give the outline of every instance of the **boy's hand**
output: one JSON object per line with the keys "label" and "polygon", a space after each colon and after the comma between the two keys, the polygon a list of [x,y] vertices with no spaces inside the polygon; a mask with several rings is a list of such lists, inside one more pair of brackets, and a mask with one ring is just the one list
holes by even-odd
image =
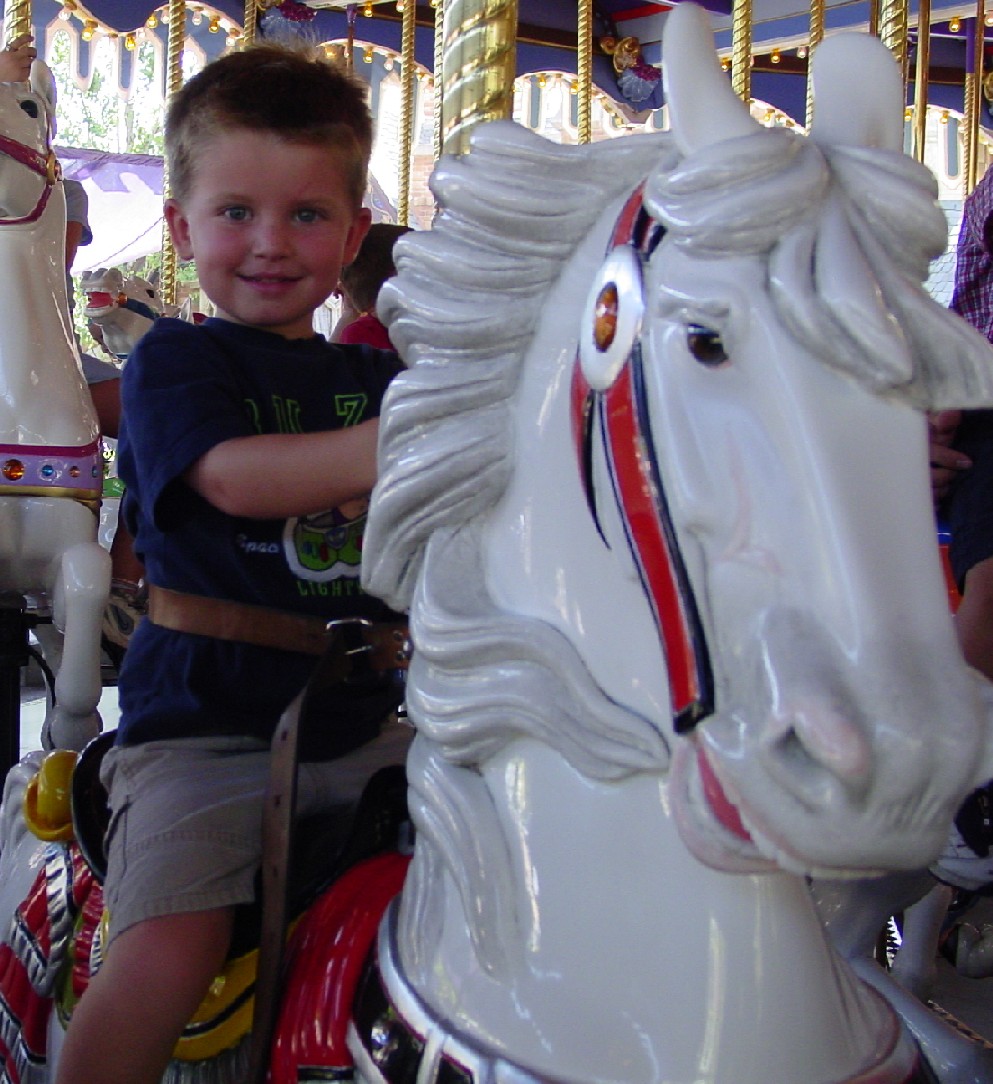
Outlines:
{"label": "boy's hand", "polygon": [[27,33],[14,38],[0,53],[0,82],[26,82],[29,78],[32,64],[37,55],[31,34]]}
{"label": "boy's hand", "polygon": [[947,496],[952,484],[959,474],[972,466],[972,460],[952,447],[962,416],[962,410],[948,410],[928,413],[930,475],[933,501],[936,506]]}

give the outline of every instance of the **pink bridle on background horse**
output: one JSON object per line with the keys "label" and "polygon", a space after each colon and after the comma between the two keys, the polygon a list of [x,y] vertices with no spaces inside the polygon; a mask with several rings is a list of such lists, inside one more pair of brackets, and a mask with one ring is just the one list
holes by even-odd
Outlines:
{"label": "pink bridle on background horse", "polygon": [[[379,875],[337,897],[336,917],[296,928],[271,1080],[348,1079],[426,1084],[561,1081],[649,1084],[904,1084],[931,1079],[898,1016],[837,954],[814,907],[804,875],[834,878],[926,867],[944,843],[960,800],[993,772],[990,688],[965,666],[954,638],[934,539],[922,408],[993,402],[991,347],[926,296],[920,283],[947,239],[932,177],[902,152],[902,86],[892,58],[874,38],[832,38],[816,50],[817,119],[811,137],[755,125],[720,73],[703,12],[683,4],[667,17],[665,69],[673,132],[581,147],[559,147],[508,123],[482,126],[467,157],[440,162],[432,183],[442,211],[433,229],[403,239],[379,309],[411,367],[389,390],[382,427],[381,465],[362,562],[368,587],[410,614],[414,646],[407,705],[418,732],[407,768],[417,847],[401,894],[387,911],[355,996],[348,903],[368,902]],[[231,1060],[221,1069],[173,1064],[169,1080],[241,1080]]]}
{"label": "pink bridle on background horse", "polygon": [[97,706],[100,696],[100,626],[110,580],[109,557],[96,541],[103,470],[95,412],[82,374],[69,314],[65,275],[65,205],[58,166],[50,145],[50,118],[55,106],[54,84],[46,67],[35,63],[35,84],[0,84],[0,288],[4,303],[0,326],[0,591],[25,596],[31,609],[49,610],[63,640],[45,639],[49,662],[56,673],[54,697],[45,725],[45,736],[53,745],[80,748],[100,730]]}

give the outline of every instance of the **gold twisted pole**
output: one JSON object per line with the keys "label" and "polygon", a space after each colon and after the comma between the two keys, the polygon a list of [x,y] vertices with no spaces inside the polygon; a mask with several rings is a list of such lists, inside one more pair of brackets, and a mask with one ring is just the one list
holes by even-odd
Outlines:
{"label": "gold twisted pole", "polygon": [[593,41],[593,0],[578,0],[577,45],[578,50],[577,63],[578,88],[577,95],[578,119],[578,142],[584,144],[592,142],[592,63]]}
{"label": "gold twisted pole", "polygon": [[402,15],[401,58],[401,120],[398,189],[398,223],[405,226],[409,224],[410,186],[411,182],[411,158],[413,139],[416,75],[415,58],[416,4],[413,0],[406,0]]}
{"label": "gold twisted pole", "polygon": [[5,38],[8,43],[20,35],[32,32],[31,13],[31,0],[5,0],[4,7],[4,22]]}
{"label": "gold twisted pole", "polygon": [[245,0],[243,32],[241,38],[241,43],[242,47],[247,47],[253,44],[256,36],[258,13],[258,0]]}
{"label": "gold twisted pole", "polygon": [[[186,11],[184,0],[169,0],[169,28],[167,44],[166,88],[167,102],[178,92],[182,85],[182,56],[185,34]],[[177,301],[177,256],[167,225],[163,222],[161,297],[164,304],[175,305]],[[172,194],[167,168],[163,180],[163,197],[168,198]]]}
{"label": "gold twisted pole", "polygon": [[906,98],[908,43],[908,0],[881,0],[879,37],[892,53],[898,64]]}
{"label": "gold twisted pole", "polygon": [[813,55],[817,47],[823,39],[825,28],[825,5],[824,0],[811,0],[810,6],[809,35],[807,64],[805,127],[809,130],[813,120],[814,110],[813,83],[810,73]]}
{"label": "gold twisted pole", "polygon": [[965,189],[967,194],[972,192],[978,180],[979,136],[981,117],[981,93],[982,89],[985,28],[985,0],[977,0],[976,14],[969,41],[971,53],[968,59],[965,86],[965,126],[966,130]]}
{"label": "gold twisted pole", "polygon": [[913,148],[915,157],[920,161],[924,161],[925,152],[927,108],[929,91],[930,39],[930,27],[931,7],[930,0],[919,0],[918,11],[918,39],[915,63],[915,80],[913,114]]}
{"label": "gold twisted pole", "polygon": [[444,43],[444,14],[447,0],[437,0],[435,11],[433,76],[434,80],[433,151],[435,162],[442,154],[442,137],[443,115],[442,107],[443,97],[443,65]]}
{"label": "gold twisted pole", "polygon": [[732,57],[731,80],[734,91],[746,104],[750,104],[751,94],[750,88],[751,72],[752,28],[752,0],[732,0]]}
{"label": "gold twisted pole", "polygon": [[469,136],[477,124],[488,120],[511,118],[513,109],[513,90],[516,58],[517,0],[448,0],[445,5],[442,74],[442,149],[444,153],[466,153],[469,149]]}

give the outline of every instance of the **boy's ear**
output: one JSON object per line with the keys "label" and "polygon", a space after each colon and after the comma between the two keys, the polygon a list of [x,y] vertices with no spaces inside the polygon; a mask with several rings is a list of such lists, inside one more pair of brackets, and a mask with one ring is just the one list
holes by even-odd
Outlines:
{"label": "boy's ear", "polygon": [[177,200],[170,198],[164,203],[164,213],[171,237],[178,256],[183,260],[190,260],[194,256],[190,240],[189,222],[184,214],[181,206]]}
{"label": "boy's ear", "polygon": [[371,209],[362,206],[354,218],[346,239],[342,255],[342,266],[346,267],[353,262],[371,225]]}

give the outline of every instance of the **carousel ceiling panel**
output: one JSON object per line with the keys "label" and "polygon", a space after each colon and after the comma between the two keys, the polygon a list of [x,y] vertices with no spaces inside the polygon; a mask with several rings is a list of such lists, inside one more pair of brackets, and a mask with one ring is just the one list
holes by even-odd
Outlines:
{"label": "carousel ceiling panel", "polygon": [[[809,35],[809,15],[804,0],[753,0],[753,51],[758,58],[752,92],[792,113],[805,96],[802,63],[770,70],[764,62],[774,47],[785,51],[804,43]],[[577,0],[519,0],[518,74],[576,70]],[[595,37],[614,31],[619,37],[634,36],[640,43],[644,61],[654,67],[662,64],[660,40],[670,0],[595,0]],[[965,54],[965,33],[947,34],[947,21],[953,15],[967,15],[960,0],[932,0],[933,65],[941,68],[932,75],[936,105],[940,96],[939,85],[960,86]],[[105,26],[122,33],[138,29],[163,4],[154,0],[65,0],[80,5]],[[393,0],[375,0],[370,19],[359,13],[355,20],[355,35],[359,40],[400,52],[401,20]],[[310,9],[308,21],[291,23],[295,29],[303,27],[320,40],[344,39],[349,34],[345,0],[304,0]],[[868,26],[869,0],[826,0],[827,31]],[[434,11],[425,0],[417,4],[416,58],[419,64],[432,69],[434,58],[433,29]],[[717,48],[726,53],[731,49],[730,0],[702,0],[713,16]],[[244,16],[244,0],[188,0],[188,7],[216,12],[240,26]],[[599,55],[594,58],[594,80],[601,89],[623,102],[609,57]],[[58,14],[64,0],[33,0],[33,20],[36,27],[45,26]],[[205,26],[198,26],[195,34],[209,57],[223,47],[223,35],[208,35]],[[291,24],[274,9],[262,18],[263,31]],[[916,24],[917,0],[911,0],[909,22]],[[956,106],[951,100],[939,104]]]}

